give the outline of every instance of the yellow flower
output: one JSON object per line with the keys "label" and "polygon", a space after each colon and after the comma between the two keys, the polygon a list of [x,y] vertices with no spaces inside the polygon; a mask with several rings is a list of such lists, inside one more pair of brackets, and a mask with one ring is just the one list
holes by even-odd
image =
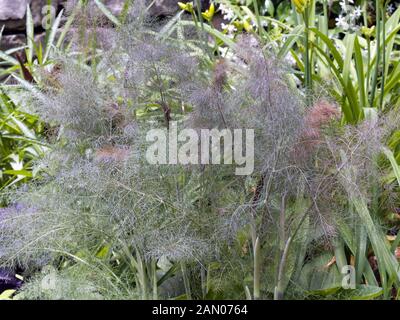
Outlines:
{"label": "yellow flower", "polygon": [[252,26],[249,22],[248,20],[244,20],[243,22],[243,26],[246,31],[247,32],[251,32],[253,31],[253,27]]}
{"label": "yellow flower", "polygon": [[193,2],[184,3],[180,2],[178,2],[178,7],[179,5],[180,9],[188,12],[192,14],[193,14],[194,10],[193,9]]}
{"label": "yellow flower", "polygon": [[209,22],[211,21],[214,15],[215,11],[215,7],[213,3],[212,2],[209,8],[209,9],[202,13],[202,17]]}
{"label": "yellow flower", "polygon": [[242,31],[244,27],[244,26],[243,22],[236,20],[232,22],[234,26],[235,26],[238,31]]}
{"label": "yellow flower", "polygon": [[370,28],[364,26],[361,28],[361,32],[365,37],[370,38],[374,35],[375,31],[375,26],[373,26]]}
{"label": "yellow flower", "polygon": [[296,11],[299,13],[303,13],[305,9],[308,5],[309,0],[292,0],[296,8]]}

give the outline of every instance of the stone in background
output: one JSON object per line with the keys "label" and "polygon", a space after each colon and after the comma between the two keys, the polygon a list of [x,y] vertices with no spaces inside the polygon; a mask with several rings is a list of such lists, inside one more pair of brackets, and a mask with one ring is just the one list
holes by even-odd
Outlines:
{"label": "stone in background", "polygon": [[[43,17],[42,8],[47,4],[47,0],[0,0],[0,28],[4,25],[7,32],[14,30],[19,31],[25,29],[26,11],[27,4],[29,4],[31,9],[35,26],[40,26]],[[150,14],[154,16],[170,16],[177,12],[179,8],[177,4],[180,0],[155,0],[150,9]],[[125,0],[101,0],[116,16],[120,13],[123,7]],[[66,3],[74,4],[77,0],[53,0],[52,4],[57,10],[61,4],[62,5]],[[209,0],[201,0],[202,5],[206,7]],[[182,2],[188,2],[188,0],[182,0]],[[152,1],[148,0],[149,4]]]}
{"label": "stone in background", "polygon": [[[25,29],[26,21],[26,12],[27,4],[29,4],[31,9],[35,28],[35,35],[39,36],[41,32],[41,26],[43,18],[42,9],[47,4],[47,0],[0,0],[0,31],[4,26],[4,30],[0,45],[0,50],[7,50],[11,48],[22,46],[26,43]],[[155,0],[149,11],[150,15],[154,17],[168,17],[174,15],[179,9],[177,4],[180,0]],[[125,0],[101,0],[110,10],[115,16],[121,13]],[[52,0],[52,4],[57,10],[56,15],[63,6],[67,8],[73,6],[78,0]],[[208,6],[210,0],[200,0],[204,11]],[[150,4],[153,0],[145,0]],[[190,0],[181,0],[181,2],[187,2]]]}
{"label": "stone in background", "polygon": [[25,0],[0,0],[0,20],[4,21],[9,20],[15,20],[22,19],[25,15],[25,9],[29,1]]}
{"label": "stone in background", "polygon": [[[26,10],[27,4],[29,4],[32,12],[33,19],[35,26],[40,26],[43,17],[42,10],[43,6],[47,5],[47,0],[0,0],[0,28],[5,27],[5,32],[10,33],[15,32],[17,33],[22,31],[25,29],[26,17]],[[53,0],[52,5],[57,9],[60,1],[58,0]]]}

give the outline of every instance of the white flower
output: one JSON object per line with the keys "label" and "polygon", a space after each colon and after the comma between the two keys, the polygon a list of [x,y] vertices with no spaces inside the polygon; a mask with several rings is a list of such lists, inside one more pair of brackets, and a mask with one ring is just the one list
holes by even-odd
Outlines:
{"label": "white flower", "polygon": [[361,17],[362,13],[362,10],[360,6],[359,6],[357,7],[356,7],[352,13],[350,15],[351,19],[354,20],[355,20]]}
{"label": "white flower", "polygon": [[237,28],[234,25],[230,24],[221,23],[221,27],[222,29],[227,31],[228,34],[233,34],[236,30],[237,32]]}
{"label": "white flower", "polygon": [[235,15],[234,11],[230,8],[223,4],[220,4],[219,9],[223,15],[223,19],[226,20],[231,20],[233,19]]}
{"label": "white flower", "polygon": [[391,2],[387,7],[387,9],[388,13],[392,14],[396,9],[395,4],[394,6]]}
{"label": "white flower", "polygon": [[225,13],[227,9],[228,9],[226,5],[222,4],[219,5],[219,11],[220,9],[221,13]]}
{"label": "white flower", "polygon": [[341,0],[339,4],[340,4],[341,10],[346,13],[347,13],[348,9],[348,4],[354,4],[354,0]]}
{"label": "white flower", "polygon": [[341,8],[341,9],[343,12],[347,12],[347,5],[345,0],[341,0],[339,4],[340,4]]}
{"label": "white flower", "polygon": [[223,14],[223,19],[227,20],[231,20],[233,19],[235,15],[233,11],[234,10],[230,10],[230,11],[225,14],[224,16]]}
{"label": "white flower", "polygon": [[218,48],[220,52],[221,56],[226,56],[228,52],[229,47],[225,46],[227,47],[218,46],[220,47]]}
{"label": "white flower", "polygon": [[344,30],[348,30],[350,26],[346,19],[346,18],[341,15],[339,15],[339,17],[335,19],[336,23],[336,26],[343,29]]}
{"label": "white flower", "polygon": [[357,18],[361,17],[361,16],[363,12],[361,6],[357,6],[354,11],[354,15],[355,14]]}

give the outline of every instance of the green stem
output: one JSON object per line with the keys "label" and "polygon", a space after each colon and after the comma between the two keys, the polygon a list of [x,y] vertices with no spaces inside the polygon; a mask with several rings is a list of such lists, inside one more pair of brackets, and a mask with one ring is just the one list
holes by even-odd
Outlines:
{"label": "green stem", "polygon": [[309,45],[309,7],[306,7],[304,14],[305,30],[305,63],[304,61],[305,67],[305,85],[308,92],[307,91],[307,95],[308,97],[312,89],[312,77],[311,73],[312,71],[310,58]]}
{"label": "green stem", "polygon": [[329,25],[329,21],[328,8],[327,0],[324,0],[323,3],[323,9],[325,20],[325,30],[323,31],[326,31],[326,35],[328,36]]}
{"label": "green stem", "polygon": [[140,256],[139,252],[137,251],[138,272],[139,276],[139,281],[141,285],[142,293],[142,299],[144,300],[148,300],[148,285],[147,280],[146,269],[143,261]]}
{"label": "green stem", "polygon": [[375,0],[376,24],[376,62],[373,79],[372,78],[371,92],[370,103],[370,107],[372,108],[374,107],[374,103],[377,84],[378,74],[379,74],[380,56],[381,34],[380,13],[380,0]]}
{"label": "green stem", "polygon": [[369,1],[365,0],[363,2],[363,15],[364,25],[367,29],[368,27],[368,10],[367,12],[368,6],[368,2]]}
{"label": "green stem", "polygon": [[198,23],[199,23],[196,15],[195,12],[190,13],[192,14],[192,16],[195,26],[196,30],[199,30],[199,26]]}
{"label": "green stem", "polygon": [[201,284],[202,294],[203,299],[207,298],[206,297],[207,291],[207,283],[208,277],[207,277],[205,268],[202,264],[200,267]]}
{"label": "green stem", "polygon": [[370,85],[370,75],[371,51],[371,41],[369,36],[367,36],[367,67],[366,80],[367,78],[366,85],[366,91],[367,95],[369,93]]}
{"label": "green stem", "polygon": [[207,295],[209,291],[210,293],[211,285],[211,265],[208,265],[208,266],[206,274],[206,295]]}
{"label": "green stem", "polygon": [[[214,40],[214,45],[213,52],[217,54],[218,58],[222,57],[221,56],[221,54],[219,50],[218,39],[216,36],[213,36]],[[214,29],[214,27],[212,23],[210,23],[210,27],[213,31]],[[211,56],[214,57],[214,56],[215,55]]]}
{"label": "green stem", "polygon": [[385,73],[386,65],[386,53],[385,42],[386,34],[385,36],[386,30],[386,26],[385,28],[386,20],[386,15],[385,10],[386,4],[385,6],[386,1],[385,0],[384,4],[381,9],[382,11],[382,62],[382,69],[381,90],[380,101],[379,106],[381,111],[383,108],[384,96],[385,92],[384,88],[385,84],[385,78],[386,71]]}
{"label": "green stem", "polygon": [[334,248],[334,252],[336,260],[336,264],[339,270],[340,272],[344,266],[348,265],[347,259],[345,254],[344,241],[341,239],[337,239],[335,242]]}
{"label": "green stem", "polygon": [[118,27],[119,30],[126,22],[126,20],[128,16],[130,7],[132,6],[133,2],[133,0],[125,0],[119,19],[121,22],[121,26]]}
{"label": "green stem", "polygon": [[262,28],[260,18],[259,10],[257,0],[253,0],[253,4],[256,18],[257,22],[258,32],[259,36],[261,37],[263,29],[262,31]]}
{"label": "green stem", "polygon": [[253,296],[254,294],[254,299],[256,300],[260,299],[260,277],[261,269],[260,271],[261,265],[260,242],[260,241],[258,237],[257,237],[255,242],[254,249],[254,291]]}
{"label": "green stem", "polygon": [[186,294],[186,298],[189,300],[193,299],[192,298],[191,294],[190,283],[187,275],[187,271],[185,262],[181,262],[181,270],[184,283],[185,290]]}
{"label": "green stem", "polygon": [[283,280],[284,276],[283,273],[286,262],[286,258],[288,247],[290,243],[290,238],[286,241],[285,225],[286,215],[286,195],[283,195],[281,200],[280,217],[279,227],[280,249],[280,262],[279,267],[277,271],[277,277],[276,282],[277,284],[275,288],[274,295],[274,300],[283,300],[284,290]]}
{"label": "green stem", "polygon": [[[203,43],[204,48],[203,48],[206,53],[212,58],[212,56],[208,49],[208,40],[206,34],[205,36],[204,21],[201,10],[201,4],[200,0],[195,0],[197,14],[198,16],[198,20],[196,19],[196,15],[194,12],[193,14],[196,26],[197,28],[197,21],[201,22],[200,23],[201,31],[200,33],[199,31],[200,39]],[[199,32],[198,28],[197,29]]]}
{"label": "green stem", "polygon": [[153,299],[156,300],[158,299],[158,287],[157,270],[157,264],[155,260],[154,259],[151,263],[151,270],[153,278]]}
{"label": "green stem", "polygon": [[284,285],[283,281],[284,277],[284,270],[286,265],[287,257],[290,246],[292,239],[293,238],[289,237],[286,242],[286,243],[281,259],[279,267],[277,285],[275,288],[274,295],[274,300],[282,300],[284,296]]}
{"label": "green stem", "polygon": [[204,22],[201,10],[201,5],[200,0],[196,0],[196,6],[197,14],[199,18],[200,23],[202,32],[204,32]]}

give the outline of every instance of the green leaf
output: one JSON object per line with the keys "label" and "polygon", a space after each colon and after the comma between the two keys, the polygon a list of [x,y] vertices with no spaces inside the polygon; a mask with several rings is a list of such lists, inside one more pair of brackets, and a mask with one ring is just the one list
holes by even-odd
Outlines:
{"label": "green leaf", "polygon": [[94,0],[95,3],[98,7],[109,20],[113,22],[116,26],[120,26],[121,23],[120,22],[117,17],[115,17],[112,13],[103,3],[98,0]]}
{"label": "green leaf", "polygon": [[160,30],[157,36],[158,37],[162,38],[166,38],[170,36],[173,31],[175,30],[177,23],[181,18],[181,17],[184,12],[185,11],[179,11],[174,17],[170,19],[166,25]]}
{"label": "green leaf", "polygon": [[31,130],[22,122],[13,116],[11,114],[10,119],[17,125],[21,132],[22,133],[27,137],[31,139],[36,139],[35,133]]}
{"label": "green leaf", "polygon": [[42,63],[45,63],[46,62],[51,50],[53,46],[54,40],[58,30],[58,28],[60,24],[63,12],[63,10],[61,10],[54,22],[51,28],[49,35],[47,39],[45,50],[43,58]]}
{"label": "green leaf", "polygon": [[[343,97],[347,99],[342,105],[342,109],[345,116],[346,121],[350,123],[354,123],[363,118],[364,114],[359,104],[356,91],[353,84],[349,79],[350,75],[350,54],[346,55],[346,61],[344,61],[341,55],[335,46],[332,40],[316,28],[311,28],[309,29],[318,36],[328,48],[330,54],[327,54],[323,48],[316,43],[314,46],[318,52],[325,60],[325,62],[333,72],[342,87]],[[353,50],[351,47],[351,53]]]}
{"label": "green leaf", "polygon": [[[207,24],[203,24],[205,25],[203,26],[205,31],[214,36],[223,42],[230,47],[235,47],[235,42],[231,39],[221,32],[211,27]],[[195,25],[193,21],[179,21],[178,23],[181,25],[185,26],[189,25],[191,26]]]}
{"label": "green leaf", "polygon": [[274,15],[275,8],[274,5],[275,4],[271,1],[273,0],[266,0],[264,4],[266,10],[271,17],[275,16]]}
{"label": "green leaf", "polygon": [[310,295],[320,295],[324,296],[332,294],[340,290],[341,286],[342,277],[336,265],[327,266],[328,262],[332,259],[332,255],[328,253],[324,253],[319,256],[315,257],[309,262],[305,264],[302,270],[300,280],[300,285],[304,288],[306,293]]}
{"label": "green leaf", "polygon": [[3,173],[4,174],[12,175],[17,176],[32,177],[32,172],[25,170],[4,170]]}
{"label": "green leaf", "polygon": [[392,151],[385,147],[381,149],[390,162],[394,173],[398,182],[398,183],[400,187],[400,168],[398,164],[397,163]]}
{"label": "green leaf", "polygon": [[16,291],[17,290],[8,289],[10,290],[6,290],[0,294],[0,300],[13,300],[11,299],[13,295]]}
{"label": "green leaf", "polygon": [[32,63],[34,48],[33,44],[34,40],[34,25],[32,15],[29,4],[27,5],[26,18],[26,23],[27,43],[27,59],[29,64],[31,64]]}
{"label": "green leaf", "polygon": [[106,245],[102,246],[98,252],[97,251],[96,257],[101,259],[105,258],[108,254],[110,250],[110,245]]}
{"label": "green leaf", "polygon": [[383,294],[383,288],[377,286],[361,285],[358,288],[349,290],[343,290],[343,294],[339,295],[341,299],[352,300],[371,300],[380,296]]}
{"label": "green leaf", "polygon": [[343,41],[346,49],[344,62],[343,65],[343,69],[342,74],[343,72],[343,79],[346,86],[350,80],[351,82],[350,76],[351,72],[352,60],[353,53],[355,40],[356,38],[356,34],[352,33],[346,35]]}
{"label": "green leaf", "polygon": [[365,229],[363,225],[359,226],[358,227],[357,237],[358,235],[357,244],[357,249],[355,261],[356,267],[356,280],[357,284],[360,284],[362,280],[362,276],[364,272],[366,266],[368,262],[366,257],[367,241],[367,234]]}
{"label": "green leaf", "polygon": [[361,103],[361,107],[363,108],[367,107],[367,94],[365,90],[365,78],[366,80],[364,69],[362,54],[361,49],[358,38],[359,37],[355,37],[354,42],[354,49],[355,65],[357,74],[358,86],[359,98]]}
{"label": "green leaf", "polygon": [[366,228],[372,247],[377,258],[381,276],[385,276],[385,272],[391,281],[395,281],[396,283],[400,283],[399,265],[393,253],[390,252],[390,249],[386,243],[384,234],[377,228],[371,216],[367,205],[361,195],[350,195],[350,200],[359,215],[361,221]]}
{"label": "green leaf", "polygon": [[284,44],[278,53],[278,57],[282,59],[282,58],[286,57],[286,56],[290,50],[296,42],[300,36],[304,31],[304,26],[302,25],[298,25],[289,33],[287,38]]}
{"label": "green leaf", "polygon": [[18,61],[14,58],[8,55],[2,51],[0,49],[0,59],[1,59],[13,65],[19,65]]}
{"label": "green leaf", "polygon": [[83,2],[79,1],[74,8],[73,12],[69,16],[67,20],[62,29],[62,31],[58,39],[56,44],[56,48],[60,48],[67,34],[70,29],[73,22],[77,14],[81,8]]}

